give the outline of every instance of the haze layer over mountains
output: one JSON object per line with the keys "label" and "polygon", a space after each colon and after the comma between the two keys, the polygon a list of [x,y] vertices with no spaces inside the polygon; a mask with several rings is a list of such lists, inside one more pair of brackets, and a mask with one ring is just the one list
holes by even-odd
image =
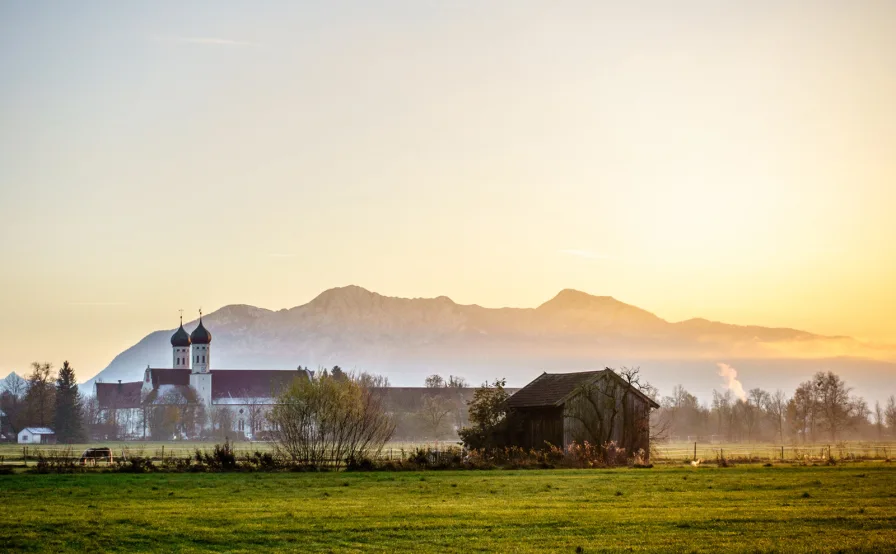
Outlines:
{"label": "haze layer over mountains", "polygon": [[[678,383],[705,400],[714,388],[722,391],[724,380],[717,375],[717,363],[726,363],[738,368],[744,387],[790,390],[817,370],[835,370],[870,400],[884,396],[896,375],[896,351],[890,347],[866,344],[848,337],[828,337],[791,329],[730,325],[697,318],[673,324],[645,310],[612,299],[568,289],[536,308],[484,308],[477,305],[459,305],[446,297],[409,299],[383,296],[354,285],[327,290],[306,305],[275,311],[244,305],[228,305],[202,318],[213,335],[211,366],[223,369],[252,368],[256,369],[339,366],[387,375],[395,386],[420,386],[428,373],[460,374],[474,384],[504,376],[511,386],[521,386],[543,371],[573,371],[606,367],[640,366],[647,378],[666,395]],[[105,382],[141,380],[144,367],[170,367],[170,329],[153,332],[117,356],[96,378]],[[191,331],[196,321],[184,326]]]}

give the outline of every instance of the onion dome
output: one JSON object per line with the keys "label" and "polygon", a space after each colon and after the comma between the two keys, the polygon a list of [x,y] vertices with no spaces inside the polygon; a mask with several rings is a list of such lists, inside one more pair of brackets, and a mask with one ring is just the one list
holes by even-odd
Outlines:
{"label": "onion dome", "polygon": [[172,336],[170,340],[172,347],[186,347],[190,346],[191,342],[191,338],[184,329],[181,320],[181,325]]}
{"label": "onion dome", "polygon": [[196,329],[194,329],[190,336],[191,344],[209,344],[212,339],[212,335],[203,325],[201,315],[200,317],[199,324]]}

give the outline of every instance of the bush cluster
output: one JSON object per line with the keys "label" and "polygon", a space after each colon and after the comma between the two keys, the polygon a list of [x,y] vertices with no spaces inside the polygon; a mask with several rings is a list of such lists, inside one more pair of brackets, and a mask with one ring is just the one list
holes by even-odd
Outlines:
{"label": "bush cluster", "polygon": [[52,451],[45,455],[42,452],[38,454],[36,467],[34,471],[37,473],[74,473],[81,470],[80,466],[73,455],[70,447],[61,451]]}
{"label": "bush cluster", "polygon": [[545,450],[527,449],[515,447],[464,450],[458,447],[451,447],[444,449],[418,448],[403,460],[395,461],[351,460],[346,469],[350,471],[391,471],[414,470],[471,469],[485,470],[494,469],[541,469],[564,468],[601,468],[622,466],[637,467],[653,467],[646,461],[647,455],[642,451],[628,457],[626,451],[612,442],[599,446],[584,442],[581,444],[573,443],[566,449],[550,445]]}
{"label": "bush cluster", "polygon": [[[350,457],[343,461],[346,471],[403,471],[455,469],[462,470],[580,468],[601,468],[618,466],[649,467],[644,451],[629,457],[624,449],[611,442],[599,446],[585,442],[572,444],[566,449],[550,445],[542,450],[511,447],[465,450],[457,446],[439,449],[419,447],[401,460],[376,460],[366,457]],[[112,465],[101,470],[121,473],[236,472],[311,471],[328,471],[333,467],[295,463],[285,456],[269,452],[258,452],[237,456],[230,441],[214,446],[212,451],[197,450],[193,456],[176,457],[170,456],[159,459],[131,454],[117,458]],[[62,453],[39,457],[37,466],[31,470],[36,473],[68,473],[89,471],[87,467],[80,465],[76,457]]]}

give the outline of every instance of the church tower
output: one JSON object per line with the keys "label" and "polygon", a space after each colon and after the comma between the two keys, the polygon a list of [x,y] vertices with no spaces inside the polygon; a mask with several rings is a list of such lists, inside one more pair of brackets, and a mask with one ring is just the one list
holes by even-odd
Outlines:
{"label": "church tower", "polygon": [[213,337],[204,326],[202,320],[201,309],[200,314],[199,323],[196,329],[194,329],[189,338],[192,346],[192,365],[193,373],[208,373],[210,365],[210,343]]}
{"label": "church tower", "polygon": [[180,326],[172,336],[170,341],[173,351],[172,367],[175,369],[190,369],[190,353],[191,339],[183,327],[181,314]]}
{"label": "church tower", "polygon": [[192,371],[190,375],[190,386],[194,388],[200,398],[208,408],[212,405],[212,375],[209,370],[210,364],[210,343],[212,339],[211,333],[204,326],[202,320],[202,313],[200,309],[199,324],[189,336],[192,349],[191,359],[192,363]]}

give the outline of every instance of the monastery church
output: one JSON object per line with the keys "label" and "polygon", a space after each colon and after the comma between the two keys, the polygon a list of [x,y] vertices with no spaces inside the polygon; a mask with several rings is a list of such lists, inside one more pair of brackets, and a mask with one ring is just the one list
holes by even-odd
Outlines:
{"label": "monastery church", "polygon": [[250,413],[261,409],[268,410],[274,403],[274,399],[279,392],[297,378],[308,379],[310,374],[304,369],[280,370],[263,370],[241,369],[235,370],[211,369],[211,349],[212,335],[203,324],[200,312],[199,324],[191,333],[187,333],[182,322],[171,338],[172,368],[146,368],[141,382],[95,383],[95,393],[100,409],[106,412],[111,411],[129,437],[148,436],[147,421],[141,414],[146,407],[170,404],[181,404],[189,399],[199,401],[207,411],[227,407],[233,414],[233,431],[250,435],[257,429],[250,429]]}

